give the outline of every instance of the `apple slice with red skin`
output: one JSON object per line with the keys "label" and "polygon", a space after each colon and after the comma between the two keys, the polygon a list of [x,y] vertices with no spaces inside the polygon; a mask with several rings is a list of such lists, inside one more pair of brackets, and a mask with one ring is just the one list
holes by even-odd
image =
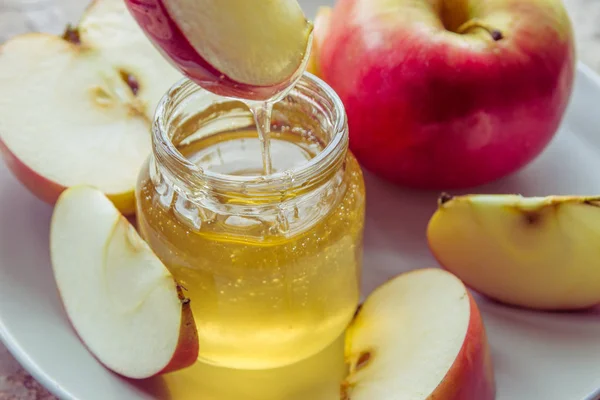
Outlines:
{"label": "apple slice with red skin", "polygon": [[57,202],[51,222],[50,243],[51,261],[58,290],[68,316],[76,332],[93,355],[109,369],[123,376],[134,379],[143,379],[188,367],[196,361],[198,356],[198,338],[189,299],[184,298],[182,290],[167,269],[141,238],[135,229],[102,192],[86,186],[75,186],[64,191]]}
{"label": "apple slice with red skin", "polygon": [[346,333],[346,358],[350,366],[350,373],[342,387],[342,400],[396,400],[400,399],[423,400],[494,400],[496,391],[493,367],[485,330],[479,310],[473,298],[461,281],[449,272],[436,268],[417,270],[400,275],[377,288],[366,300]]}
{"label": "apple slice with red skin", "polygon": [[575,65],[575,40],[569,17],[560,0],[338,0],[330,15],[327,32],[318,44],[319,76],[337,92],[345,106],[348,117],[351,149],[365,168],[390,182],[421,189],[445,190],[477,186],[506,176],[528,164],[546,148],[560,125],[573,88]]}
{"label": "apple slice with red skin", "polygon": [[130,215],[135,211],[134,191],[139,170],[151,151],[151,139],[150,130],[155,106],[164,94],[182,75],[166,61],[147,39],[121,0],[96,0],[88,8],[77,27],[68,29],[63,37],[42,33],[25,34],[12,38],[0,47],[0,85],[2,92],[0,99],[0,148],[8,166],[22,183],[33,193],[52,205],[65,188],[83,184],[93,186],[101,190],[112,200],[122,213]]}
{"label": "apple slice with red skin", "polygon": [[237,0],[125,0],[129,9],[147,35],[162,53],[187,76],[205,89],[221,95],[254,100],[264,100],[269,99],[288,86],[301,75],[309,58],[312,27],[296,0],[263,0],[259,1]]}

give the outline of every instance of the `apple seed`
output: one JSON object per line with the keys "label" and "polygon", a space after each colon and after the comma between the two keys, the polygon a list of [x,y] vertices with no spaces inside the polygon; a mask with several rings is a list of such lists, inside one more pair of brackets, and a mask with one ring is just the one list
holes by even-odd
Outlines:
{"label": "apple seed", "polygon": [[80,45],[81,43],[79,31],[77,27],[72,27],[69,23],[65,29],[62,38],[68,42],[76,45]]}
{"label": "apple seed", "polygon": [[361,353],[358,359],[357,363],[355,367],[355,371],[359,371],[360,370],[368,365],[370,360],[371,360],[372,354],[370,351],[366,351]]}
{"label": "apple seed", "polygon": [[134,75],[123,70],[119,71],[121,77],[127,84],[130,88],[133,94],[137,95],[140,87],[139,82],[135,76]]}

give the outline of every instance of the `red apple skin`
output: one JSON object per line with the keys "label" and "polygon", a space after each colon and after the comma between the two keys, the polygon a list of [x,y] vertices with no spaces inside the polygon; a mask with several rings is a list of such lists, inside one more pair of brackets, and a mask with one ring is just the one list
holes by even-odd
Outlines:
{"label": "red apple skin", "polygon": [[[18,158],[5,144],[1,139],[0,141],[0,153],[4,159],[6,164],[15,177],[36,197],[47,204],[54,205],[66,187],[46,178],[33,170]],[[107,194],[107,196],[120,211],[123,215],[130,216],[135,214],[135,194],[133,188],[131,191],[118,194]]]}
{"label": "red apple skin", "polygon": [[[366,169],[387,180],[410,187],[435,190],[472,187],[502,178],[524,167],[543,151],[555,134],[564,114],[573,87],[575,60],[572,26],[559,0],[479,0],[473,7],[480,21],[501,32],[504,37],[496,42],[484,29],[473,29],[463,36],[445,31],[439,16],[425,9],[425,2],[400,1],[379,3],[368,0],[339,0],[332,12],[327,35],[322,41],[318,55],[320,76],[340,95],[348,114],[351,149]],[[502,19],[497,13],[510,13],[512,20]]]}
{"label": "red apple skin", "polygon": [[182,316],[180,328],[179,342],[173,357],[167,366],[156,375],[161,375],[167,373],[174,372],[186,368],[194,364],[197,360],[199,353],[199,342],[197,330],[189,299],[185,299],[181,287],[178,287],[178,291],[182,305]]}
{"label": "red apple skin", "polygon": [[187,77],[205,89],[219,95],[231,97],[243,98],[251,100],[266,100],[272,98],[288,85],[287,81],[279,85],[266,87],[248,85],[236,82],[214,68],[198,54],[170,16],[162,0],[124,0],[130,12],[145,33],[162,55]]}
{"label": "red apple skin", "polygon": [[[191,307],[190,302],[184,302],[184,297],[181,288],[179,286],[178,291],[182,304],[182,316],[181,320],[179,340],[172,358],[164,368],[157,372],[148,376],[138,377],[130,377],[113,370],[110,366],[105,364],[103,360],[98,357],[88,345],[84,338],[80,335],[68,314],[66,316],[73,330],[81,342],[98,362],[108,369],[126,378],[134,380],[154,378],[169,373],[178,371],[192,366],[197,360],[199,353],[199,343],[197,329]],[[57,291],[60,297],[60,290]]]}
{"label": "red apple skin", "polygon": [[463,400],[467,399],[492,400],[496,398],[496,386],[493,365],[486,333],[478,306],[469,292],[471,311],[470,320],[466,338],[456,360],[440,384],[428,398],[428,400]]}
{"label": "red apple skin", "polygon": [[7,147],[1,139],[0,141],[0,151],[9,169],[20,182],[34,195],[41,200],[52,205],[56,203],[60,195],[65,189],[64,187],[38,174],[31,169],[17,158]]}

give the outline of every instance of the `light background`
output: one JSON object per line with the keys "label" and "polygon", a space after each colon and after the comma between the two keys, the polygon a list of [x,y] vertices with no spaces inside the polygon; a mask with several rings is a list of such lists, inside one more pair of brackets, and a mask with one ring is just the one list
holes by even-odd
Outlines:
{"label": "light background", "polygon": [[[38,31],[61,32],[64,28],[65,22],[76,22],[79,15],[88,2],[84,0],[0,0],[0,42],[13,35],[33,30]],[[563,0],[572,18],[576,36],[579,58],[595,70],[600,73],[600,0]],[[49,400],[54,399],[24,371],[0,343],[0,400]],[[298,0],[312,19],[319,5],[332,5],[334,0]]]}

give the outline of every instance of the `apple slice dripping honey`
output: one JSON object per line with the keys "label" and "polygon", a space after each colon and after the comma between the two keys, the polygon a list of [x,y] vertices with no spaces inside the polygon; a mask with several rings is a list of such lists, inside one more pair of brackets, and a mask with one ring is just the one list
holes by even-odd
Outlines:
{"label": "apple slice dripping honey", "polygon": [[568,196],[527,197],[516,195],[470,195],[453,197],[445,194],[440,199],[438,208],[429,223],[427,233],[430,249],[442,266],[459,277],[470,287],[491,298],[511,305],[542,310],[569,310],[586,308],[600,304],[600,262],[598,256],[598,243],[600,239],[600,197]]}
{"label": "apple slice dripping honey", "polygon": [[252,100],[267,100],[288,86],[302,73],[309,57],[313,25],[307,20],[297,0],[263,0],[259,1],[237,0],[125,0],[129,10],[152,41],[172,63],[191,79],[204,88],[218,94]]}
{"label": "apple slice dripping honey", "polygon": [[59,293],[68,316],[74,328],[91,353],[109,369],[128,378],[141,379],[181,369],[192,365],[198,358],[198,338],[190,304],[170,273],[126,219],[102,192],[86,186],[76,186],[68,189],[62,193],[57,203],[52,217],[50,237],[50,251],[53,270]]}
{"label": "apple slice dripping honey", "polygon": [[62,36],[40,33],[33,33],[17,36],[4,43],[0,49],[0,147],[9,167],[28,189],[44,201],[53,204],[65,188],[82,184],[96,187],[108,196],[124,214],[134,214],[134,190],[139,169],[151,151],[150,125],[155,106],[166,90],[183,76],[168,63],[152,45],[129,13],[121,0],[96,0],[91,4],[77,26],[69,27]]}
{"label": "apple slice dripping honey", "polygon": [[341,388],[341,400],[395,400],[400,399],[423,400],[431,399],[450,400],[494,400],[496,391],[493,367],[485,330],[477,305],[463,283],[449,272],[437,268],[417,270],[399,275],[376,289],[366,300],[347,331],[345,356],[348,363],[350,372]]}

